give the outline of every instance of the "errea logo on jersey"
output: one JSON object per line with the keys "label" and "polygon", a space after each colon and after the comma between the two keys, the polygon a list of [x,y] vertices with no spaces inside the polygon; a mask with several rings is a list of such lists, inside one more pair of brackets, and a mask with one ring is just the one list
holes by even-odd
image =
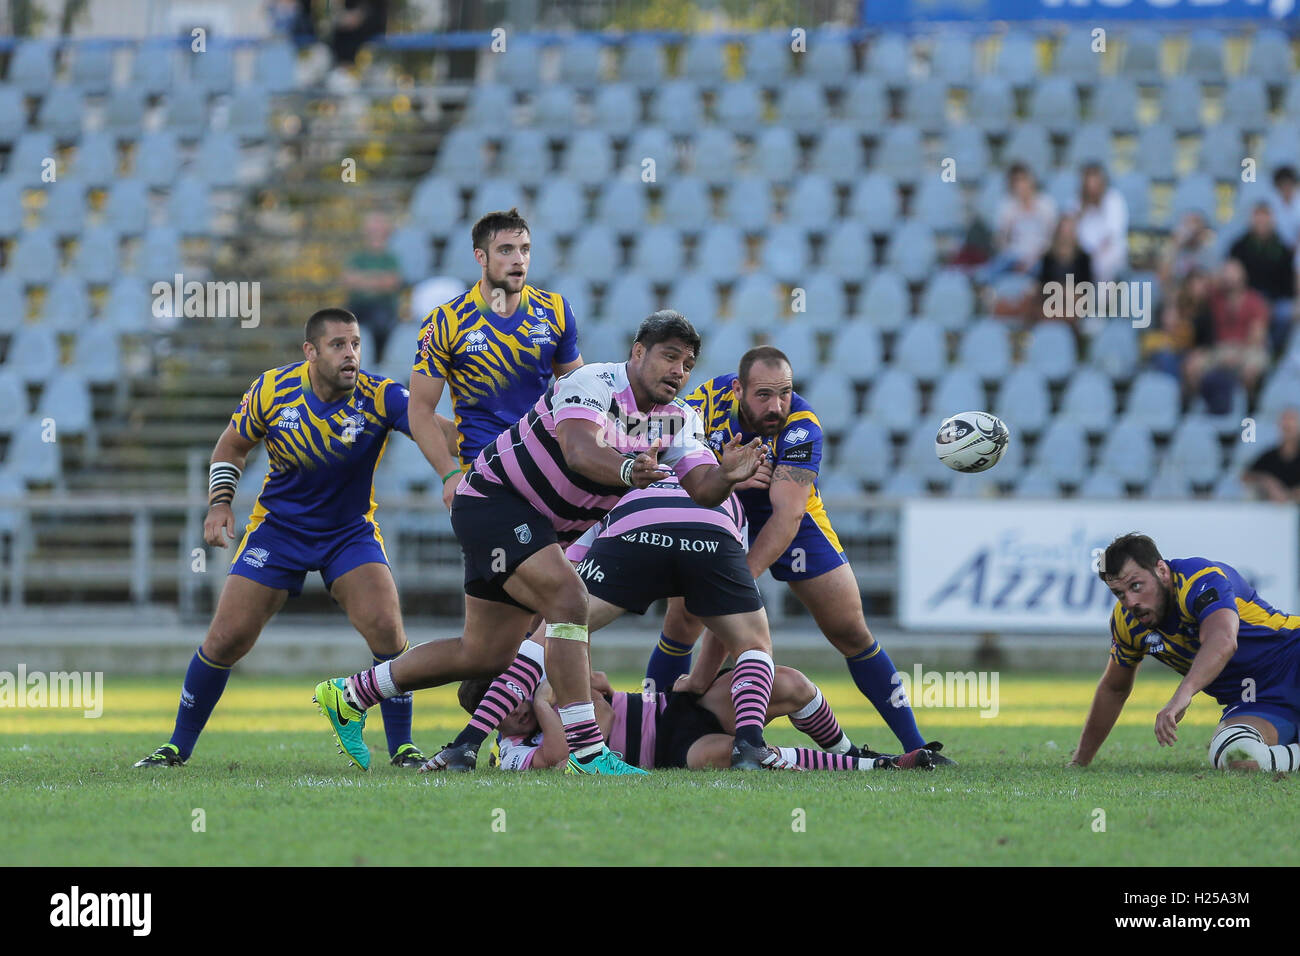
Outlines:
{"label": "errea logo on jersey", "polygon": [[487,351],[489,347],[486,334],[480,329],[475,329],[466,335],[465,339],[466,345],[465,351],[469,353]]}
{"label": "errea logo on jersey", "polygon": [[291,406],[282,410],[279,417],[274,425],[294,430],[299,429],[300,419],[300,411],[295,407]]}

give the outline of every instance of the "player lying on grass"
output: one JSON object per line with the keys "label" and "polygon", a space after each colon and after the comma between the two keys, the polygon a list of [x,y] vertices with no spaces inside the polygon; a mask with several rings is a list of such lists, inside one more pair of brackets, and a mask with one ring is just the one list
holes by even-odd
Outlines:
{"label": "player lying on grass", "polygon": [[[736,714],[730,690],[731,674],[719,674],[703,696],[681,691],[659,692],[650,697],[641,692],[615,692],[603,672],[592,673],[592,690],[598,723],[613,749],[621,752],[629,763],[647,769],[729,769],[735,738]],[[902,756],[884,755],[850,745],[818,687],[800,671],[776,665],[765,722],[787,715],[793,725],[820,745],[842,749],[775,748],[780,759],[773,769],[804,770],[867,770],[906,767],[933,769],[933,754],[923,749]],[[507,770],[532,770],[556,767],[566,759],[562,730],[549,685],[544,679],[533,696],[521,699],[501,722],[498,742],[500,767]],[[490,686],[487,679],[462,682],[458,696],[463,707],[472,714]],[[541,647],[528,640],[520,650],[532,645],[540,655]]]}
{"label": "player lying on grass", "polygon": [[[251,650],[264,627],[290,596],[299,594],[308,571],[319,571],[328,590],[370,646],[375,664],[395,659],[407,649],[398,597],[374,514],[373,473],[393,429],[409,435],[406,387],[360,369],[361,339],[356,317],[342,309],[324,309],[312,315],[305,326],[304,361],[265,371],[252,383],[213,452],[210,471],[210,506],[204,525],[205,542],[224,549],[236,530],[231,502],[249,452],[262,440],[267,444],[268,472],[231,565],[209,631],[186,671],[172,740],[133,765],[141,768],[184,764],[223,692],[232,666]],[[392,764],[418,768],[426,759],[410,740],[412,716],[410,695],[385,700],[382,714]]]}
{"label": "player lying on grass", "polygon": [[[823,452],[823,434],[816,412],[793,388],[793,373],[788,358],[776,348],[762,345],[743,354],[737,372],[706,381],[683,399],[700,413],[709,445],[717,452],[733,439],[763,441],[769,449],[770,464],[737,492],[749,520],[748,567],[755,579],[768,570],[776,580],[786,582],[833,647],[842,654],[854,682],[899,739],[904,749],[942,749],[938,742],[925,743],[906,697],[898,693],[895,666],[867,626],[857,581],[829,519],[816,484]],[[671,686],[677,676],[690,670],[690,653],[704,625],[676,600],[670,603],[660,641],[649,661],[646,674],[658,686]],[[940,766],[956,762],[937,754]]]}
{"label": "player lying on grass", "polygon": [[[701,680],[700,694],[717,687],[716,674],[728,651],[738,662],[728,681],[734,745],[729,753],[730,766],[747,769],[784,769],[783,757],[763,740],[762,727],[774,716],[769,706],[774,676],[770,634],[760,592],[745,563],[743,512],[734,496],[718,507],[706,508],[694,503],[677,481],[670,477],[630,493],[599,523],[568,549],[565,556],[575,564],[589,591],[589,627],[595,632],[628,611],[642,615],[654,601],[676,596],[710,627],[723,653],[708,664],[711,669]],[[517,659],[479,698],[472,720],[455,741],[429,760],[426,770],[473,770],[479,745],[521,698],[531,697],[542,677],[542,663],[533,643],[525,642]],[[852,746],[839,732],[828,704],[811,723],[813,727],[828,718],[836,733],[817,742],[831,750],[846,751]]]}
{"label": "player lying on grass", "polygon": [[1296,735],[1300,717],[1300,617],[1275,610],[1228,564],[1203,558],[1163,559],[1151,538],[1134,532],[1115,539],[1105,551],[1100,574],[1118,600],[1111,617],[1111,656],[1097,689],[1072,764],[1088,766],[1113,727],[1133,687],[1138,666],[1147,654],[1184,675],[1172,698],[1157,714],[1153,733],[1162,747],[1177,742],[1177,726],[1197,692],[1204,691],[1224,707],[1221,720],[1210,741],[1208,761],[1218,769],[1300,770],[1300,744]]}
{"label": "player lying on grass", "polygon": [[421,645],[398,661],[318,684],[315,695],[337,740],[357,765],[366,768],[369,758],[362,734],[366,709],[393,695],[475,677],[500,675],[515,656],[536,611],[546,619],[547,671],[555,688],[571,754],[565,771],[576,774],[640,774],[605,748],[590,699],[587,589],[562,549],[607,514],[631,487],[644,487],[673,471],[692,500],[711,508],[726,502],[734,486],[755,474],[763,453],[761,444],[733,442],[719,461],[703,443],[697,414],[675,398],[694,368],[700,337],[683,315],[666,309],[643,320],[627,363],[585,365],[560,379],[523,418],[483,449],[453,498],[451,521],[465,556],[466,621],[463,636]]}

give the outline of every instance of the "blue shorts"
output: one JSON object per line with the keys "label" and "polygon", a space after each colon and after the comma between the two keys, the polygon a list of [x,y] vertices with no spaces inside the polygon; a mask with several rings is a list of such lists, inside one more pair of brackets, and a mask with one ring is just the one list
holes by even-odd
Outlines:
{"label": "blue shorts", "polygon": [[1284,745],[1300,742],[1300,649],[1296,649],[1280,669],[1270,676],[1267,684],[1257,688],[1254,701],[1239,701],[1224,707],[1220,721],[1243,716],[1256,716],[1268,721],[1278,730],[1278,744]]}
{"label": "blue shorts", "polygon": [[228,573],[243,576],[273,589],[286,590],[293,596],[300,594],[308,571],[319,571],[327,589],[342,575],[367,562],[389,565],[379,528],[373,521],[362,518],[347,527],[324,532],[287,528],[266,518],[246,533],[231,563]]}
{"label": "blue shorts", "polygon": [[[828,525],[821,527],[811,514],[805,514],[793,540],[784,553],[769,568],[773,578],[779,581],[801,581],[817,577],[848,563],[838,539]],[[749,528],[749,541],[752,546],[765,522],[751,520]]]}

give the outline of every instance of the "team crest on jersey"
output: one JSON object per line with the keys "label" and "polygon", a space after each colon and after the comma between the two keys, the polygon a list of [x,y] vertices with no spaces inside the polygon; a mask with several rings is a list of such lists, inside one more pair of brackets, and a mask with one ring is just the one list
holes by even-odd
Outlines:
{"label": "team crest on jersey", "polygon": [[489,347],[486,334],[480,329],[475,329],[466,335],[465,339],[466,345],[465,351],[468,353],[487,351]]}
{"label": "team crest on jersey", "polygon": [[360,434],[364,433],[366,426],[366,419],[363,413],[358,413],[342,420],[342,440],[348,443],[353,442]]}
{"label": "team crest on jersey", "polygon": [[809,433],[807,429],[801,427],[788,432],[785,437],[788,444],[796,444],[803,441],[808,437]]}
{"label": "team crest on jersey", "polygon": [[1154,632],[1143,637],[1147,653],[1156,654],[1163,652],[1166,648],[1162,637]]}
{"label": "team crest on jersey", "polygon": [[290,406],[282,410],[278,419],[274,424],[278,426],[293,430],[298,430],[300,423],[300,413],[296,407]]}
{"label": "team crest on jersey", "polygon": [[248,548],[243,555],[242,560],[246,563],[257,568],[263,568],[269,557],[269,551],[262,548]]}
{"label": "team crest on jersey", "polygon": [[513,529],[519,542],[526,545],[532,540],[532,535],[531,528],[526,524],[522,524]]}

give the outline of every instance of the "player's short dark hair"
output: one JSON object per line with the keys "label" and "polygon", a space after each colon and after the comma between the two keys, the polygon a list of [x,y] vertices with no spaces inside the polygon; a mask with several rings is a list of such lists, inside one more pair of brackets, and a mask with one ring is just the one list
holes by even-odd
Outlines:
{"label": "player's short dark hair", "polygon": [[1033,174],[1029,167],[1023,162],[1019,161],[1015,161],[1008,166],[1006,173],[1006,181],[1009,183],[1015,179],[1018,175],[1027,175],[1034,179]]}
{"label": "player's short dark hair", "polygon": [[793,368],[787,356],[780,350],[772,346],[765,346],[753,347],[742,356],[738,370],[738,377],[742,386],[747,385],[751,369],[754,364],[774,364],[783,363]]}
{"label": "player's short dark hair", "polygon": [[528,224],[515,206],[509,210],[489,212],[480,218],[472,228],[472,240],[474,248],[486,251],[493,237],[499,232],[506,231],[511,232],[522,231],[531,234]]}
{"label": "player's short dark hair", "polygon": [[492,684],[494,678],[474,678],[463,680],[460,685],[457,694],[459,703],[466,712],[473,715]]}
{"label": "player's short dark hair", "polygon": [[669,309],[662,309],[651,314],[640,323],[634,343],[641,343],[648,352],[655,345],[674,339],[679,340],[689,347],[697,359],[700,353],[701,337],[690,322],[679,312]]}
{"label": "player's short dark hair", "polygon": [[319,310],[310,316],[306,323],[304,330],[304,341],[316,346],[328,322],[339,322],[353,324],[359,324],[357,317],[346,309],[334,307]]}
{"label": "player's short dark hair", "polygon": [[1298,180],[1296,171],[1291,165],[1282,165],[1277,168],[1273,175],[1273,184],[1279,188],[1284,181],[1289,181],[1295,184]]}
{"label": "player's short dark hair", "polygon": [[1158,563],[1163,560],[1155,543],[1149,536],[1136,532],[1132,532],[1115,538],[1104,552],[1098,573],[1103,581],[1117,574],[1130,558],[1140,567],[1148,571],[1154,572]]}

